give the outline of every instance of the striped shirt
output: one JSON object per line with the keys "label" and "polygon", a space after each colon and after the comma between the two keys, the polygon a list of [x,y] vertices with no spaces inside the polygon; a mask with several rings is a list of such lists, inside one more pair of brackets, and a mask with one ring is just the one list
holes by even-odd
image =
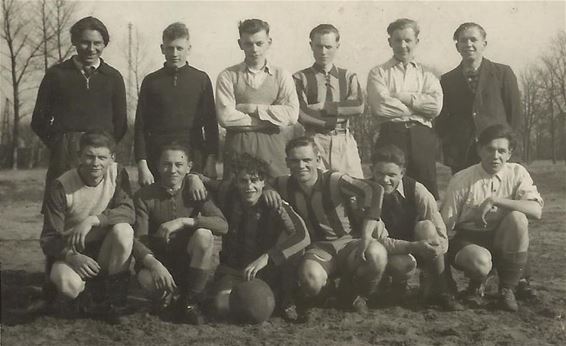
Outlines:
{"label": "striped shirt", "polygon": [[310,237],[304,221],[285,201],[280,208],[270,208],[261,200],[253,206],[247,206],[242,203],[239,193],[233,184],[228,182],[222,182],[218,188],[216,195],[217,203],[227,218],[229,227],[228,233],[224,236],[220,262],[234,269],[242,269],[266,252],[271,260],[277,266],[302,250],[310,244]]}
{"label": "striped shirt", "polygon": [[379,220],[380,216],[383,197],[383,188],[374,182],[357,179],[335,171],[319,171],[317,180],[310,195],[306,194],[295,179],[289,176],[277,177],[274,183],[274,187],[281,195],[299,214],[304,219],[311,234],[312,242],[319,241],[335,240],[347,235],[361,237],[359,218],[354,215],[354,210],[361,210],[364,218]]}
{"label": "striped shirt", "polygon": [[306,127],[312,127],[319,128],[324,126],[325,118],[330,117],[338,117],[338,127],[346,128],[348,125],[348,118],[354,116],[362,114],[364,110],[364,102],[363,93],[356,74],[345,69],[334,66],[327,72],[315,64],[298,72],[293,75],[297,91],[300,107],[299,118],[299,122]]}

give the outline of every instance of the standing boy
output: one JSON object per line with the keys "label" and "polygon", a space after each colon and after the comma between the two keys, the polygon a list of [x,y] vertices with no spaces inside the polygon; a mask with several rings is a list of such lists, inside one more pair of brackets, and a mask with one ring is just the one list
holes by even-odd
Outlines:
{"label": "standing boy", "polygon": [[321,157],[321,169],[339,171],[356,178],[363,178],[361,163],[356,142],[349,129],[349,119],[363,113],[364,109],[363,95],[356,74],[345,69],[336,67],[333,62],[340,45],[340,35],[338,29],[330,24],[320,24],[310,32],[310,45],[315,61],[313,65],[294,74],[294,78],[300,105],[299,121],[305,128],[307,135],[313,138]]}
{"label": "standing boy", "polygon": [[239,46],[245,55],[244,62],[227,68],[219,76],[217,82],[216,104],[218,113],[218,121],[227,131],[225,143],[225,177],[229,177],[232,157],[247,152],[268,163],[271,177],[289,173],[285,164],[285,146],[288,137],[287,132],[292,131],[289,127],[297,122],[299,107],[294,83],[291,74],[269,63],[266,55],[273,41],[269,35],[270,28],[267,22],[257,19],[249,19],[239,23]]}
{"label": "standing boy", "polygon": [[215,157],[218,151],[219,137],[214,104],[212,84],[207,74],[189,65],[187,59],[191,47],[189,37],[189,32],[185,24],[177,22],[170,25],[163,31],[161,49],[166,61],[163,67],[145,77],[141,86],[135,121],[134,151],[139,173],[139,181],[142,186],[148,185],[159,179],[159,159],[162,146],[173,141],[183,144],[192,150],[195,167],[199,170],[206,168],[212,175],[215,165]]}

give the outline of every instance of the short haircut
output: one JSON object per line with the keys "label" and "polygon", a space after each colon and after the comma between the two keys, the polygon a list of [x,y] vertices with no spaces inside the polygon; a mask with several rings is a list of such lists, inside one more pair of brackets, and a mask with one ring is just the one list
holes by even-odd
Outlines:
{"label": "short haircut", "polygon": [[169,42],[181,38],[186,38],[187,40],[190,38],[189,31],[187,27],[184,23],[179,22],[175,22],[167,26],[164,30],[162,34],[162,42]]}
{"label": "short haircut", "polygon": [[319,153],[316,145],[313,139],[309,137],[304,136],[302,137],[298,137],[293,139],[288,142],[285,148],[285,152],[288,157],[289,153],[294,149],[300,147],[305,147],[310,146],[313,150],[316,155],[320,154]]}
{"label": "short haircut", "polygon": [[81,152],[88,146],[96,148],[108,148],[111,153],[115,153],[116,144],[115,139],[107,132],[103,130],[91,130],[86,132],[80,137],[79,144],[79,151]]}
{"label": "short haircut", "polygon": [[192,152],[191,152],[190,148],[182,143],[175,141],[173,141],[162,146],[161,148],[159,157],[161,158],[161,157],[165,151],[180,151],[184,153],[187,157],[187,161],[190,162],[191,160],[191,156]]}
{"label": "short haircut", "polygon": [[265,21],[258,19],[248,19],[239,22],[238,28],[240,37],[243,33],[250,34],[254,34],[261,31],[265,31],[268,36],[269,34],[270,28],[269,24]]}
{"label": "short haircut", "polygon": [[269,165],[265,161],[255,157],[247,153],[242,154],[237,156],[232,160],[232,168],[235,175],[237,175],[242,172],[252,175],[257,175],[259,179],[264,180],[270,177],[269,172]]}
{"label": "short haircut", "polygon": [[396,20],[388,25],[387,29],[387,33],[388,33],[390,37],[396,30],[401,30],[407,28],[412,28],[414,32],[416,37],[418,37],[420,32],[420,28],[417,22],[414,20],[406,18],[402,18]]}
{"label": "short haircut", "polygon": [[398,147],[392,144],[386,145],[375,149],[372,155],[372,164],[376,164],[381,162],[388,163],[393,163],[397,165],[402,168],[406,168],[406,158],[404,152]]}
{"label": "short haircut", "polygon": [[107,29],[103,22],[96,18],[91,16],[89,16],[79,20],[70,28],[71,40],[72,44],[76,45],[80,43],[80,38],[83,31],[88,30],[93,30],[98,31],[101,35],[103,39],[104,45],[107,46],[109,42],[109,34]]}
{"label": "short haircut", "polygon": [[468,22],[461,24],[455,31],[453,35],[453,40],[458,42],[460,34],[464,31],[471,28],[477,28],[482,36],[484,40],[485,40],[487,36],[486,32],[482,26],[476,23],[472,22]]}
{"label": "short haircut", "polygon": [[517,144],[517,140],[513,131],[508,125],[502,124],[498,124],[485,128],[480,134],[478,138],[478,144],[480,147],[488,145],[492,141],[496,139],[500,139],[504,138],[509,141],[509,149],[514,150]]}
{"label": "short haircut", "polygon": [[338,30],[334,25],[330,24],[320,24],[311,30],[309,37],[311,41],[314,39],[315,35],[320,34],[320,35],[332,33],[335,34],[336,40],[338,43],[340,40],[340,34]]}

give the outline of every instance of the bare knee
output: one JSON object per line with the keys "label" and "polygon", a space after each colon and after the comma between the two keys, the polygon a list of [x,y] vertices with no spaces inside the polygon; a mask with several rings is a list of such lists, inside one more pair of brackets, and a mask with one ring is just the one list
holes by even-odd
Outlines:
{"label": "bare knee", "polygon": [[151,272],[147,269],[142,269],[137,273],[137,278],[138,282],[143,289],[147,292],[152,293],[155,291],[155,286]]}
{"label": "bare knee", "polygon": [[302,290],[305,294],[309,296],[316,296],[327,283],[328,275],[322,266],[316,261],[307,259],[300,265],[299,272],[299,282]]}
{"label": "bare knee", "polygon": [[387,266],[388,260],[387,252],[384,246],[380,243],[374,240],[373,239],[368,247],[365,252],[366,262],[369,263],[371,268],[378,272],[383,272]]}
{"label": "bare knee", "polygon": [[486,278],[492,268],[492,257],[490,252],[485,248],[475,245],[468,245],[458,252],[455,257],[456,265],[464,270],[467,275],[473,278]]}
{"label": "bare knee", "polygon": [[389,256],[387,270],[388,268],[388,275],[391,275],[394,279],[401,280],[407,280],[413,275],[415,270],[417,266],[417,262],[413,256],[408,254],[401,255],[395,255]]}
{"label": "bare knee", "polygon": [[55,285],[60,293],[69,298],[74,299],[83,291],[85,287],[85,283],[76,272],[65,264],[59,263],[55,263],[52,268],[50,275],[50,279]]}
{"label": "bare knee", "polygon": [[212,233],[209,229],[201,228],[197,228],[194,232],[188,245],[187,244],[187,249],[189,253],[195,250],[205,251],[213,247],[214,241],[214,237]]}
{"label": "bare knee", "polygon": [[124,223],[120,223],[112,226],[112,228],[107,236],[110,237],[113,246],[123,250],[124,252],[131,253],[132,247],[133,245],[134,231],[130,224]]}
{"label": "bare knee", "polygon": [[516,211],[511,211],[503,219],[501,224],[506,224],[507,228],[516,232],[519,234],[525,234],[528,230],[528,218],[524,213]]}
{"label": "bare knee", "polygon": [[429,220],[423,220],[416,223],[415,228],[415,236],[416,240],[433,240],[437,238],[438,236],[436,229],[436,228],[433,222]]}

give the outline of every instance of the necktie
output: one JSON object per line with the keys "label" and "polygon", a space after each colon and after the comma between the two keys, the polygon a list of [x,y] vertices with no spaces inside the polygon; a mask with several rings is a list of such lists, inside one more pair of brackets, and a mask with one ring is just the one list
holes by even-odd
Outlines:
{"label": "necktie", "polygon": [[326,94],[325,102],[333,102],[333,94],[331,82],[331,77],[330,73],[327,73],[325,76]]}

